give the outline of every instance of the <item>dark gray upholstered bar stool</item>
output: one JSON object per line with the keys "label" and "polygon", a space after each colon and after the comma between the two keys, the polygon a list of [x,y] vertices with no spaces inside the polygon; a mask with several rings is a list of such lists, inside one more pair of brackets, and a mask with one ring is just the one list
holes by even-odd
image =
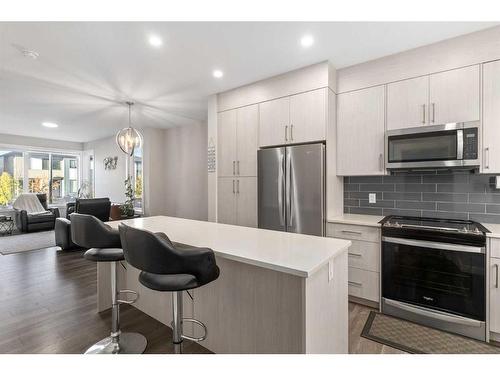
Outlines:
{"label": "dark gray upholstered bar stool", "polygon": [[[126,261],[131,265],[141,271],[139,278],[140,283],[150,289],[163,292],[172,292],[172,313],[173,319],[172,324],[174,351],[178,354],[182,353],[182,345],[183,339],[194,341],[203,341],[207,335],[207,327],[197,319],[183,317],[183,291],[197,288],[216,280],[219,276],[219,269],[216,263],[214,252],[210,249],[193,247],[172,243],[165,233],[154,233],[120,224],[119,231]],[[183,334],[183,323],[187,321],[199,325],[205,330],[202,337],[193,337]]]}
{"label": "dark gray upholstered bar stool", "polygon": [[[110,262],[111,270],[112,323],[111,335],[91,346],[84,354],[139,354],[143,353],[147,345],[147,341],[145,337],[138,333],[120,332],[119,304],[132,304],[137,300],[138,295],[135,291],[127,290],[119,290],[117,286],[117,266],[119,262],[125,259],[118,230],[112,228],[93,216],[83,214],[73,213],[71,216],[71,225],[72,241],[79,246],[86,248],[91,248],[84,253],[85,259],[97,262]],[[119,293],[131,293],[137,295],[133,301],[119,300]]]}

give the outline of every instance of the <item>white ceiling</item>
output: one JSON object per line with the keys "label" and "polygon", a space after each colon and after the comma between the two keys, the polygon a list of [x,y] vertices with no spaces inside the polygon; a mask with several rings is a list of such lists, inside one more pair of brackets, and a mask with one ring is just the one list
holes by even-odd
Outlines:
{"label": "white ceiling", "polygon": [[[493,22],[397,22],[349,22],[303,23],[299,22],[197,23],[164,22],[158,23],[90,23],[86,22],[12,23],[0,23],[0,133],[5,133],[83,142],[111,135],[127,124],[127,111],[122,102],[131,99],[136,102],[133,120],[136,126],[168,127],[189,124],[206,118],[206,99],[208,95],[324,60],[329,60],[338,68],[355,64],[459,35],[494,26]],[[307,32],[315,37],[315,44],[308,49],[301,48],[299,38]],[[23,56],[12,44],[37,51],[41,55],[35,60]],[[150,33],[163,37],[163,47],[155,49],[146,42]],[[46,129],[39,124],[44,121],[59,123],[58,129]],[[218,80],[212,77],[212,71],[217,68],[223,70],[224,77]]]}

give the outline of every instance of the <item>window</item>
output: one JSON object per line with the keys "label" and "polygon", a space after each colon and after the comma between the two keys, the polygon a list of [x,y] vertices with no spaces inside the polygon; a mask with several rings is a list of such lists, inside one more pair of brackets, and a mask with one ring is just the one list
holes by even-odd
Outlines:
{"label": "window", "polygon": [[0,206],[5,206],[11,204],[23,190],[24,184],[23,185],[24,177],[24,160],[22,152],[0,150]]}
{"label": "window", "polygon": [[10,205],[22,192],[43,193],[47,194],[48,203],[64,203],[77,196],[79,185],[79,158],[75,155],[67,155],[47,152],[27,151],[0,150],[0,206]]}
{"label": "window", "polygon": [[133,186],[135,195],[134,208],[138,211],[142,211],[143,207],[143,172],[142,149],[136,149],[132,157],[133,169],[133,176],[132,174],[133,182]]}

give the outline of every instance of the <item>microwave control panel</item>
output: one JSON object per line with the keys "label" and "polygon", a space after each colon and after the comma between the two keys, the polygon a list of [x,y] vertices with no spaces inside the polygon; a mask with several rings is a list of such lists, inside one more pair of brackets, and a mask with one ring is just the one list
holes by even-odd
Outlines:
{"label": "microwave control panel", "polygon": [[478,128],[467,128],[463,130],[464,141],[463,146],[464,147],[463,152],[463,159],[469,160],[473,160],[478,158]]}

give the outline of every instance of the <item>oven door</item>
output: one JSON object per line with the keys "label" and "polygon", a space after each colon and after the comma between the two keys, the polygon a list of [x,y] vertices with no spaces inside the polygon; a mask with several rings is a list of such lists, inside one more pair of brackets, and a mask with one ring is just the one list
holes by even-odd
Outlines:
{"label": "oven door", "polygon": [[486,267],[485,248],[400,238],[382,237],[382,297],[388,299],[437,310],[447,313],[454,314],[480,321],[485,321],[485,298],[486,280],[485,275]]}

